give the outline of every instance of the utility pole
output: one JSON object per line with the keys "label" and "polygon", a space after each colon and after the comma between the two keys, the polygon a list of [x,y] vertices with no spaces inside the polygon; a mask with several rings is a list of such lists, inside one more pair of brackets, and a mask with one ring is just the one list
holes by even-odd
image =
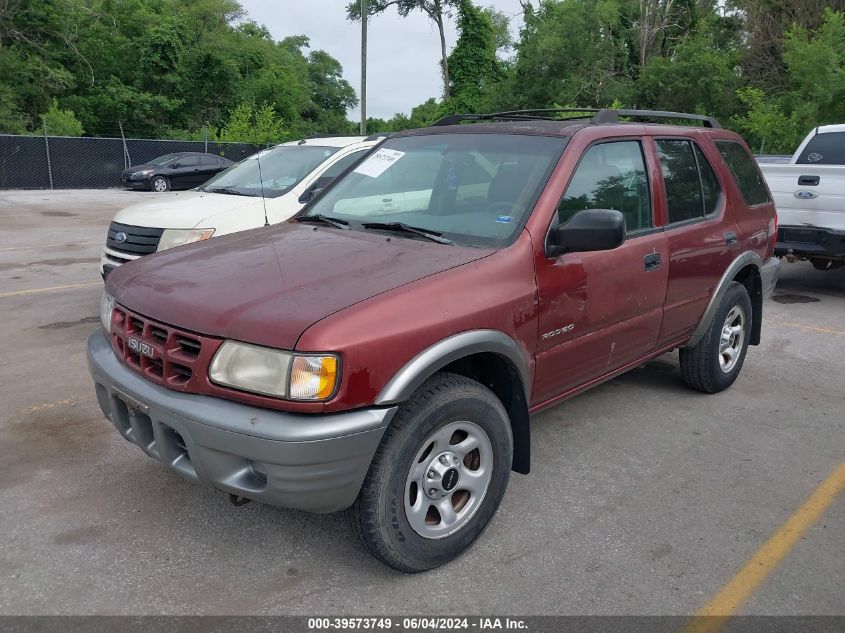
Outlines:
{"label": "utility pole", "polygon": [[366,119],[367,121],[366,106],[367,93],[366,82],[367,52],[367,29],[368,17],[367,0],[361,0],[361,22],[362,26],[361,39],[361,100],[360,98],[361,111],[360,134],[366,136]]}

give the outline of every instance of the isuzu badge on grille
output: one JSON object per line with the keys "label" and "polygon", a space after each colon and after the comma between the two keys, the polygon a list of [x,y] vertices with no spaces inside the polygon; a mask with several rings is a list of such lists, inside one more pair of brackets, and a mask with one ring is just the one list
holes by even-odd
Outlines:
{"label": "isuzu badge on grille", "polygon": [[148,357],[152,359],[156,357],[156,351],[154,347],[135,338],[129,337],[127,341],[127,344],[130,350]]}

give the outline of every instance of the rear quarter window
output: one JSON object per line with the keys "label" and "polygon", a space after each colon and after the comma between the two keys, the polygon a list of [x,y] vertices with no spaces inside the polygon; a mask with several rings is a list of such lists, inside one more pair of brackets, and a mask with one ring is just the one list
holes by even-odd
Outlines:
{"label": "rear quarter window", "polygon": [[751,206],[767,203],[770,199],[764,179],[756,163],[742,145],[734,141],[722,140],[716,140],[715,144],[728,166],[747,204]]}
{"label": "rear quarter window", "polygon": [[815,134],[803,149],[797,160],[797,164],[840,165],[845,165],[845,132],[827,132]]}

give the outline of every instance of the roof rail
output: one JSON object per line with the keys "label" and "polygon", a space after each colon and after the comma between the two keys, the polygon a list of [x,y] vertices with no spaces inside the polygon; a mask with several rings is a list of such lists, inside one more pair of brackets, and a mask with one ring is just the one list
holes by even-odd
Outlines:
{"label": "roof rail", "polygon": [[620,117],[659,119],[676,119],[683,120],[700,121],[704,127],[715,128],[722,128],[721,124],[715,118],[697,114],[683,113],[667,111],[624,109],[603,109],[598,111],[591,121],[596,124],[618,123]]}
{"label": "roof rail", "polygon": [[[592,108],[557,108],[553,109],[535,109],[519,110],[482,114],[454,114],[445,116],[431,124],[430,127],[452,125],[467,121],[475,122],[480,121],[509,121],[544,120],[563,121],[592,118],[600,110]],[[561,118],[549,115],[582,113],[581,116],[573,116]]]}
{"label": "roof rail", "polygon": [[[620,117],[658,119],[672,119],[698,121],[702,123],[704,127],[715,128],[722,128],[721,124],[715,118],[697,114],[650,110],[622,109],[568,108],[557,108],[553,109],[538,109],[509,111],[485,114],[456,114],[448,115],[434,122],[431,127],[453,125],[465,122],[492,121],[516,121],[545,120],[567,122],[565,121],[589,119],[590,123],[597,124],[620,123]],[[554,116],[561,114],[572,114],[576,116],[561,117]]]}

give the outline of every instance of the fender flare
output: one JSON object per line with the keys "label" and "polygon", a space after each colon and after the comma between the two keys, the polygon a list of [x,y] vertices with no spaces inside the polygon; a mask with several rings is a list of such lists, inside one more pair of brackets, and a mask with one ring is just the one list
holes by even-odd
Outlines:
{"label": "fender flare", "polygon": [[734,259],[722,276],[716,287],[708,305],[699,323],[693,332],[690,339],[683,347],[689,348],[697,345],[704,336],[716,311],[730,284],[738,273],[748,265],[754,265],[759,271],[763,264],[759,255],[752,251],[746,251]]}
{"label": "fender flare", "polygon": [[416,355],[401,368],[380,391],[375,401],[375,405],[386,405],[399,403],[407,399],[434,373],[449,364],[464,357],[479,353],[493,353],[498,354],[510,360],[517,370],[521,380],[526,402],[530,401],[530,390],[531,386],[529,366],[519,345],[513,338],[498,330],[484,329],[467,331],[453,335],[430,346]]}

